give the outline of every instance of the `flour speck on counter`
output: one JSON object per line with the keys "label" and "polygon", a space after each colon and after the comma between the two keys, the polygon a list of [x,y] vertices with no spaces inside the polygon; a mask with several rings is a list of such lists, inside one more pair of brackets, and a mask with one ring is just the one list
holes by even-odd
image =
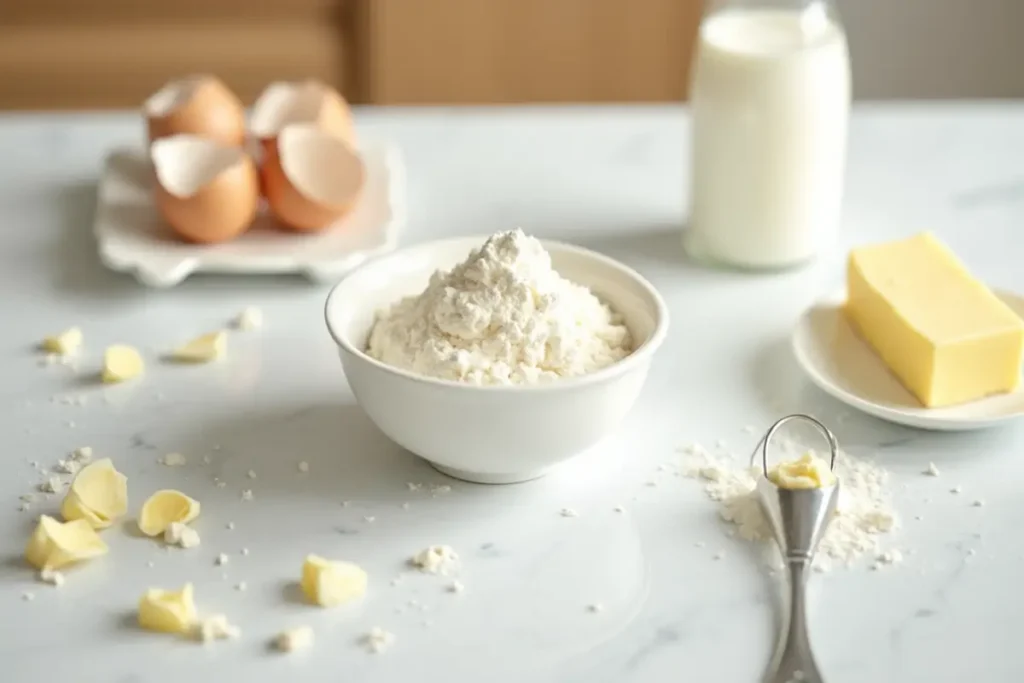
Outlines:
{"label": "flour speck on counter", "polygon": [[450,271],[436,271],[424,293],[403,299],[379,314],[367,344],[369,355],[389,365],[423,375],[479,385],[532,384],[591,373],[630,355],[633,341],[621,317],[585,287],[565,279],[552,268],[551,258],[540,242],[518,229],[495,234]]}

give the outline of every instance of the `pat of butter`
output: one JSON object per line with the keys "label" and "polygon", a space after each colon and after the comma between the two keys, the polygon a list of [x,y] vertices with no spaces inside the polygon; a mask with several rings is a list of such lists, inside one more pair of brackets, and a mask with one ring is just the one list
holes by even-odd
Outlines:
{"label": "pat of butter", "polygon": [[827,487],[833,485],[836,479],[827,461],[809,452],[794,460],[782,462],[768,472],[768,477],[773,483],[782,488],[793,489],[806,489]]}
{"label": "pat of butter", "polygon": [[144,363],[138,351],[132,347],[125,345],[112,345],[105,350],[101,376],[104,383],[115,383],[130,380],[142,374],[144,370]]}
{"label": "pat of butter", "polygon": [[67,565],[102,555],[108,553],[108,547],[86,520],[75,520],[63,523],[43,514],[25,549],[25,558],[30,564],[42,570],[55,570]]}
{"label": "pat of butter", "polygon": [[305,560],[302,570],[301,586],[304,593],[311,602],[323,607],[335,606],[362,596],[366,591],[368,580],[366,572],[353,563],[338,561],[331,561],[315,555],[308,555]]}
{"label": "pat of butter", "polygon": [[62,355],[69,355],[77,352],[83,340],[83,335],[81,331],[78,327],[72,327],[57,335],[48,337],[44,339],[41,345],[44,350]]}
{"label": "pat of butter", "polygon": [[1018,387],[1024,347],[1024,322],[986,286],[972,276],[951,250],[928,232],[905,239],[856,249],[850,252],[847,275],[848,299],[845,310],[852,324],[904,386],[926,407],[949,406],[1012,390]]}
{"label": "pat of butter", "polygon": [[188,634],[192,633],[197,619],[197,611],[194,601],[192,584],[187,583],[178,591],[169,591],[153,588],[147,590],[139,601],[138,608],[138,622],[141,628],[158,632]]}
{"label": "pat of butter", "polygon": [[200,363],[213,361],[223,356],[226,350],[227,336],[223,331],[219,331],[201,336],[172,351],[170,355],[171,359],[181,362],[187,362]]}
{"label": "pat of butter", "polygon": [[86,521],[94,528],[106,528],[126,512],[128,503],[126,477],[115,469],[110,459],[104,458],[93,462],[82,469],[73,481],[61,507],[62,516],[68,521],[81,519]]}
{"label": "pat of butter", "polygon": [[181,492],[174,490],[160,490],[151,495],[143,504],[139,514],[138,523],[139,529],[148,536],[157,536],[164,533],[172,523],[188,524],[200,514],[200,503]]}

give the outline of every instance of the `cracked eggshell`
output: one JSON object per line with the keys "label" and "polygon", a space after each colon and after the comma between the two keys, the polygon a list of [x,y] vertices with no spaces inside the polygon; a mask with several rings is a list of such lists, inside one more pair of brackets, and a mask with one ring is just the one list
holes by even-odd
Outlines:
{"label": "cracked eggshell", "polygon": [[270,156],[280,133],[285,127],[295,124],[310,124],[346,141],[351,145],[355,146],[355,132],[350,108],[342,96],[334,89],[318,81],[311,79],[297,82],[275,82],[265,88],[255,102],[250,123],[250,132],[258,152],[258,158],[261,164],[261,194],[266,194],[266,179],[265,162]]}
{"label": "cracked eggshell", "polygon": [[195,75],[168,83],[144,102],[142,109],[147,121],[148,135],[150,144],[159,139],[180,134],[190,134],[210,139],[226,145],[242,145],[245,139],[245,110],[240,100],[222,81],[212,75]]}
{"label": "cracked eggshell", "polygon": [[348,143],[312,124],[292,124],[281,131],[264,164],[265,189],[270,211],[285,226],[297,231],[310,232],[322,230],[349,212],[359,200],[366,181],[366,168],[361,158]]}
{"label": "cracked eggshell", "polygon": [[241,147],[229,147],[195,135],[176,135],[155,141],[150,151],[156,177],[155,200],[160,213],[177,234],[186,240],[199,243],[217,243],[230,240],[246,231],[254,220],[259,204],[258,174],[254,163]]}
{"label": "cracked eggshell", "polygon": [[250,128],[252,135],[265,145],[272,144],[284,128],[293,124],[311,124],[354,145],[355,139],[352,117],[348,104],[338,92],[326,85],[314,80],[296,82],[279,82],[269,85],[261,94],[254,105]]}

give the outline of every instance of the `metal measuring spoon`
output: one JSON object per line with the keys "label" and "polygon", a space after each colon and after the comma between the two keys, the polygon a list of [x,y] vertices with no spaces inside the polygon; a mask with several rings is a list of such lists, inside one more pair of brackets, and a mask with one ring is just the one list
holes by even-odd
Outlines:
{"label": "metal measuring spoon", "polygon": [[767,455],[768,444],[778,429],[791,420],[805,420],[816,426],[828,440],[831,454],[830,469],[834,470],[838,446],[835,438],[831,431],[815,418],[800,413],[781,418],[774,423],[755,448],[752,461],[760,448],[763,474],[756,484],[762,508],[769,520],[786,567],[789,587],[789,608],[782,625],[774,654],[765,679],[765,683],[824,683],[814,658],[809,638],[806,616],[806,585],[816,550],[836,507],[839,489],[838,479],[830,486],[805,489],[789,489],[778,486],[768,478]]}

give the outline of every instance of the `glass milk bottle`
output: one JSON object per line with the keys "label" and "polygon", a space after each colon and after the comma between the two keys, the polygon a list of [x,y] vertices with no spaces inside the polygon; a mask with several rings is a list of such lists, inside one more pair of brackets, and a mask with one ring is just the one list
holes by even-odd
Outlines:
{"label": "glass milk bottle", "polygon": [[781,269],[805,263],[834,240],[840,218],[850,103],[850,70],[845,32],[830,0],[710,0],[699,30],[690,91],[692,118],[691,214],[685,241],[688,252],[700,260],[745,269]]}

